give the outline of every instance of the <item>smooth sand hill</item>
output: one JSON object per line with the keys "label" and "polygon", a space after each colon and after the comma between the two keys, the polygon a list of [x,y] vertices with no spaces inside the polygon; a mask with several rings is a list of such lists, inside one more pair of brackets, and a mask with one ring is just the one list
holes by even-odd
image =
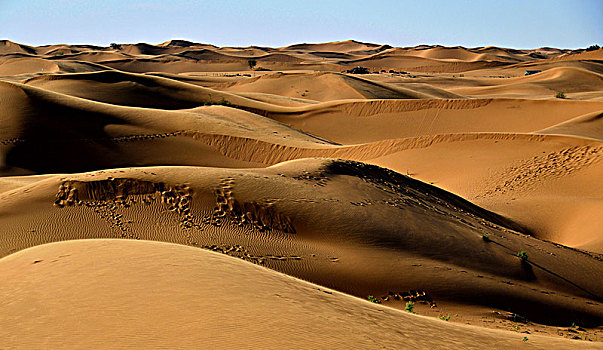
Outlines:
{"label": "smooth sand hill", "polygon": [[250,348],[276,349],[289,348],[320,349],[327,347],[355,349],[412,348],[447,349],[454,345],[467,349],[524,347],[534,349],[601,348],[595,345],[535,335],[522,342],[524,334],[507,331],[486,330],[478,327],[460,325],[412,314],[360,300],[328,288],[306,282],[219,254],[184,246],[161,243],[115,240],[89,240],[56,243],[28,249],[0,260],[3,292],[0,296],[3,345],[12,348],[159,348],[210,348],[217,349]]}
{"label": "smooth sand hill", "polygon": [[581,69],[569,68],[563,68],[552,68],[544,72],[525,77],[507,79],[497,86],[464,88],[452,90],[458,93],[477,96],[478,95],[514,97],[531,94],[532,98],[539,97],[554,99],[557,92],[562,92],[570,97],[577,93],[592,92],[594,91],[599,92],[603,91],[603,74]]}
{"label": "smooth sand hill", "polygon": [[[603,192],[598,184],[603,176],[603,63],[599,51],[422,46],[401,48],[352,41],[280,47],[220,47],[183,40],[146,44],[26,46],[0,40],[0,298],[1,337],[16,348],[95,347],[122,343],[135,347],[211,347],[312,348],[336,347],[359,348],[527,347],[542,348],[601,347],[603,258]],[[353,74],[345,71],[362,65],[371,74]],[[409,301],[420,317],[403,311]],[[525,70],[542,70],[538,74],[524,75]]]}

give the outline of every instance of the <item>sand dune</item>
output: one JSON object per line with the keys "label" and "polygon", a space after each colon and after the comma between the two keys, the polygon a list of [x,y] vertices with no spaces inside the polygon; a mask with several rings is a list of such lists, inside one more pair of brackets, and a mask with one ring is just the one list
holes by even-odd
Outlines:
{"label": "sand dune", "polygon": [[[87,72],[93,72],[106,70],[110,70],[111,68],[90,62],[82,61],[67,61],[67,62],[43,60],[38,58],[22,58],[18,59],[12,59],[4,62],[0,62],[0,76],[16,76],[23,75],[22,79],[16,79],[19,80],[26,79],[32,75],[46,74],[51,73],[64,73]],[[5,77],[9,79],[11,77]]]}
{"label": "sand dune", "polygon": [[511,59],[506,55],[504,56],[500,54],[496,55],[484,52],[476,53],[470,51],[462,47],[446,48],[448,47],[437,47],[418,51],[413,54],[419,57],[434,59],[439,59],[470,62],[479,61],[487,61],[516,62],[518,59]]}
{"label": "sand dune", "polygon": [[551,134],[572,135],[596,139],[602,142],[603,132],[603,112],[595,112],[580,116],[545,129],[537,131],[537,133],[544,134]]}
{"label": "sand dune", "polygon": [[366,50],[373,50],[384,47],[381,45],[370,43],[364,43],[359,41],[353,40],[349,40],[345,41],[333,42],[328,43],[308,44],[299,44],[291,45],[283,49],[290,50],[304,50],[322,52],[333,52],[331,51],[340,52],[356,52]]}
{"label": "sand dune", "polygon": [[[539,316],[548,308],[546,320],[555,324],[564,324],[573,320],[589,326],[603,315],[603,308],[588,299],[598,298],[602,291],[597,281],[601,262],[588,255],[534,239],[516,232],[522,228],[495,214],[488,212],[446,192],[387,170],[358,163],[314,160],[301,160],[260,170],[225,170],[209,168],[146,168],[103,171],[79,175],[58,176],[2,193],[2,217],[10,217],[1,250],[3,255],[35,245],[64,239],[125,237],[166,241],[213,248],[238,257],[238,251],[230,247],[245,246],[243,258],[304,279],[359,296],[372,295],[387,296],[388,292],[423,289],[444,309],[448,303],[476,303],[484,307],[511,310],[533,320],[542,321]],[[522,249],[530,251],[529,264],[514,255]],[[380,225],[374,221],[354,222],[353,217],[381,217]],[[588,276],[571,275],[572,267],[591,272]],[[489,242],[484,242],[481,234],[489,234]],[[88,227],[85,233],[81,231],[82,224]],[[447,285],[456,285],[454,293]],[[29,231],[21,230],[25,222]],[[315,196],[318,187],[322,195]]]}
{"label": "sand dune", "polygon": [[181,49],[179,45],[175,48],[173,47],[169,48],[164,45],[157,45],[157,46],[144,43],[139,43],[137,44],[130,44],[120,45],[121,47],[119,50],[132,55],[158,55],[177,52]]}
{"label": "sand dune", "polygon": [[[132,72],[142,72],[157,71],[176,73],[199,71],[212,71],[245,70],[246,60],[255,59],[267,68],[278,70],[307,69],[326,71],[339,71],[355,65],[362,64],[375,69],[403,69],[428,73],[461,72],[512,65],[518,62],[541,62],[545,64],[561,60],[572,61],[599,60],[601,50],[587,53],[580,50],[555,50],[543,48],[534,50],[516,50],[490,47],[476,48],[429,46],[419,46],[412,48],[393,48],[387,45],[364,43],[352,40],[331,43],[309,44],[298,44],[275,49],[262,47],[232,48],[220,48],[212,45],[195,43],[183,40],[174,40],[155,45],[143,43],[133,44],[119,44],[111,49],[88,45],[51,45],[44,47],[33,47],[4,40],[1,46],[0,55],[20,53],[19,54],[43,55],[64,59],[78,58],[106,64],[114,68]],[[137,57],[132,65],[132,60],[118,60],[124,55]],[[193,58],[194,62],[202,60],[204,65],[191,64],[186,58]],[[168,62],[164,57],[172,57]]]}
{"label": "sand dune", "polygon": [[205,45],[210,46],[215,48],[215,46],[214,45],[204,44],[195,43],[187,40],[176,39],[172,39],[163,43],[157,45],[157,46],[172,47],[185,47],[196,46]]}
{"label": "sand dune", "polygon": [[294,113],[267,113],[270,117],[299,129],[321,136],[333,141],[343,143],[359,143],[388,139],[450,133],[481,132],[532,132],[564,122],[583,114],[603,109],[603,104],[599,102],[585,102],[557,100],[553,101],[539,101],[519,99],[475,99],[463,100],[427,99],[425,100],[382,100],[360,101],[338,101],[306,107]]}
{"label": "sand dune", "polygon": [[535,97],[555,98],[556,93],[561,92],[568,94],[569,98],[574,93],[598,91],[599,92],[603,91],[603,74],[597,73],[581,69],[571,68],[562,68],[558,67],[549,69],[541,73],[525,77],[506,79],[502,84],[489,87],[485,87],[465,88],[454,90],[455,92],[470,95],[511,96],[509,97],[524,96],[530,94]]}
{"label": "sand dune", "polygon": [[[147,347],[162,348],[167,344],[180,348],[195,348],[202,344],[207,347],[228,349],[244,347],[279,348],[322,348],[326,346],[369,349],[387,347],[446,349],[453,343],[468,349],[478,349],[484,346],[511,347],[521,343],[522,334],[505,331],[485,330],[475,327],[454,324],[402,312],[356,299],[333,290],[276,273],[221,255],[197,249],[160,243],[108,240],[90,240],[58,243],[29,249],[2,260],[3,276],[15,282],[1,285],[6,293],[14,292],[18,297],[8,303],[3,297],[2,332],[6,345],[12,347],[35,347],[41,343],[51,348],[98,347]],[[581,345],[586,349],[596,349],[596,345],[529,334],[529,347],[537,349],[564,349]],[[47,305],[42,313],[31,314],[27,307],[33,304]],[[97,293],[100,284],[104,292],[97,298],[86,297]],[[274,332],[289,335],[285,337],[274,337]],[[56,334],[66,332],[68,336],[58,338]],[[17,318],[22,327],[13,327]],[[162,318],[161,324],[153,321]]]}
{"label": "sand dune", "polygon": [[[173,111],[131,108],[100,103],[55,93],[25,85],[5,83],[0,83],[5,101],[2,108],[12,117],[7,120],[6,129],[2,136],[2,154],[5,171],[11,171],[10,167],[32,170],[38,172],[63,172],[132,165],[160,165],[171,164],[210,165],[215,161],[226,167],[229,161],[210,147],[194,140],[193,136],[208,135],[228,135],[263,141],[272,144],[288,144],[294,147],[327,147],[329,143],[266,118],[257,119],[255,114],[225,107],[202,107],[193,111]],[[253,165],[234,161],[231,166]],[[190,149],[190,153],[183,153],[177,149]],[[62,153],[63,148],[71,150],[68,154]],[[26,105],[32,107],[25,110],[20,108]]]}
{"label": "sand dune", "polygon": [[[601,174],[601,142],[566,137],[522,138],[508,136],[504,138],[479,138],[437,143],[421,148],[404,149],[368,161],[412,176],[463,196],[482,206],[511,218],[521,223],[537,237],[575,247],[581,247],[602,253],[603,245],[594,242],[599,237],[598,228],[602,223],[597,215],[581,221],[577,219],[600,208],[597,200],[591,200],[602,194],[591,186]],[[564,222],[571,219],[573,223],[569,226]]]}
{"label": "sand dune", "polygon": [[[113,343],[135,347],[199,347],[323,348],[328,346],[355,348],[469,348],[527,346],[537,348],[601,347],[603,255],[601,179],[603,175],[603,64],[600,51],[423,45],[402,48],[352,41],[271,47],[223,47],[176,39],[157,44],[114,44],[110,47],[59,44],[36,47],[0,40],[0,291],[1,336],[11,348],[110,347]],[[369,74],[349,74],[348,68],[366,67]],[[66,337],[57,337],[60,328],[74,330]],[[403,310],[412,301],[415,315]],[[543,71],[525,76],[526,69]]]}
{"label": "sand dune", "polygon": [[228,55],[221,53],[208,49],[202,49],[200,50],[189,50],[181,52],[177,55],[183,57],[187,58],[191,58],[195,60],[212,61],[230,61],[241,62],[246,61],[245,57],[239,57]]}
{"label": "sand dune", "polygon": [[[246,93],[262,93],[312,101],[326,101],[344,99],[386,98],[393,99],[462,98],[459,95],[436,88],[426,89],[428,93],[414,91],[403,87],[385,84],[353,76],[334,73],[297,74],[269,74],[254,78],[218,78],[212,79],[177,77],[170,75],[158,75],[168,79],[156,79],[148,75],[127,74],[116,70],[91,74],[57,75],[45,75],[25,80],[26,84],[40,87],[49,90],[103,102],[126,105],[132,105],[132,101],[136,101],[133,106],[161,108],[169,109],[195,107],[211,101],[218,102],[223,98],[244,107],[255,107],[268,111],[277,111],[269,105],[259,106],[249,102],[243,103],[241,99],[232,95],[177,83],[179,81],[209,87],[215,90]],[[114,93],[119,90],[123,92],[118,95]]]}
{"label": "sand dune", "polygon": [[34,56],[37,52],[33,47],[26,45],[20,44],[7,40],[0,40],[0,54],[20,53],[34,54]]}
{"label": "sand dune", "polygon": [[3,75],[15,75],[27,73],[39,73],[43,72],[54,73],[59,71],[59,67],[56,63],[39,58],[21,58],[13,59],[0,63],[0,73]]}
{"label": "sand dune", "polygon": [[443,73],[450,73],[463,72],[481,69],[503,66],[505,63],[490,61],[468,61],[454,60],[454,61],[410,55],[399,55],[389,51],[385,51],[368,57],[354,60],[342,61],[338,63],[350,66],[364,66],[375,69],[399,69],[414,72]]}
{"label": "sand dune", "polygon": [[26,80],[25,84],[42,88],[46,90],[107,103],[137,107],[169,109],[180,109],[197,107],[211,101],[218,102],[223,98],[235,102],[236,96],[180,82],[175,80],[151,76],[115,71],[104,71],[87,74],[81,73],[69,75],[45,75]]}
{"label": "sand dune", "polygon": [[599,49],[592,51],[572,52],[561,55],[557,57],[551,58],[551,60],[599,60],[603,59],[603,49]]}
{"label": "sand dune", "polygon": [[[420,100],[416,102],[393,100],[396,104],[382,104],[387,101],[351,102],[303,107],[287,107],[287,111],[320,108],[319,129],[312,128],[310,123],[296,116],[278,119],[316,135],[322,135],[331,140],[348,143],[348,146],[337,146],[265,118],[259,118],[254,114],[225,107],[201,107],[188,110],[169,112],[162,110],[128,108],[90,102],[23,86],[14,86],[16,93],[21,87],[29,96],[29,100],[10,99],[15,106],[33,104],[39,108],[14,120],[16,125],[28,125],[30,116],[51,118],[60,109],[63,122],[55,127],[49,121],[44,124],[44,135],[38,128],[27,127],[7,138],[4,154],[5,174],[23,172],[62,172],[90,170],[131,165],[191,165],[237,167],[261,167],[289,160],[310,157],[332,157],[374,162],[402,172],[414,167],[396,160],[404,153],[420,149],[436,148],[440,145],[471,144],[475,142],[517,144],[523,142],[535,151],[554,154],[570,147],[600,147],[590,139],[522,134],[544,126],[572,119],[571,114],[582,108],[601,108],[599,103],[588,105],[561,101],[554,106],[558,119],[552,119],[543,108],[546,102],[503,100]],[[500,207],[500,200],[483,204],[523,222],[541,237],[568,244],[571,240],[562,239],[561,230],[552,220],[543,228],[515,212],[510,212]],[[477,171],[480,181],[485,182],[494,170],[502,172],[522,161],[529,161],[529,153],[524,152],[513,158],[504,159],[497,153],[488,153],[487,168]],[[355,135],[350,129],[330,127],[326,115],[339,119],[334,108],[354,113],[366,123]],[[462,176],[465,179],[448,185],[441,175],[436,179],[441,187],[473,197],[491,193],[493,184],[483,187],[468,186],[473,190],[466,193],[468,175],[466,169]],[[383,120],[388,113],[399,118],[400,113],[419,113],[434,108],[435,115],[420,123],[410,120],[407,125],[392,129],[396,119]],[[454,127],[473,127],[477,130],[497,126],[493,121],[484,119],[484,115],[507,124],[500,124],[498,133],[467,133],[467,129],[458,129],[457,134],[432,135],[435,131],[431,125],[436,125],[444,130],[455,131]],[[490,115],[494,110],[515,109],[515,121]],[[459,122],[458,117],[467,109],[484,111],[472,113],[473,121]],[[455,147],[446,153],[455,164],[459,152]],[[63,147],[80,150],[65,157],[58,150]],[[586,164],[597,164],[598,154],[594,152]],[[410,130],[411,125],[420,126],[411,134],[400,134],[401,130]],[[540,121],[533,117],[535,108],[544,113]],[[522,110],[533,118],[531,124],[524,122]],[[434,123],[436,114],[455,122],[447,125],[442,118]],[[341,139],[334,131],[343,135],[354,135],[352,140]],[[380,115],[378,119],[366,120],[366,113]],[[130,93],[117,95],[134,101],[134,96]],[[443,174],[459,174],[457,170],[450,169]],[[580,245],[585,240],[574,240],[571,245]],[[90,115],[89,123],[82,119],[82,115]],[[562,106],[568,107],[566,117],[562,113]],[[432,177],[420,175],[422,179],[433,181]],[[71,125],[70,129],[61,128],[62,123]],[[308,112],[315,120],[317,111]],[[351,128],[358,128],[358,121],[351,124]],[[10,113],[14,115],[17,110],[9,108]],[[387,135],[389,129],[398,134]],[[89,89],[98,95],[99,89]],[[269,135],[260,130],[272,130]],[[112,77],[104,72],[101,76]],[[96,155],[91,160],[90,152]],[[159,79],[151,77],[153,83]]]}
{"label": "sand dune", "polygon": [[320,101],[366,98],[373,99],[409,99],[432,98],[461,98],[461,96],[442,90],[434,89],[433,93],[429,94],[418,92],[405,88],[376,82],[358,77],[336,73],[292,74],[279,74],[264,75],[255,79],[238,81],[222,89],[227,91],[248,92],[262,92],[292,97],[298,97]]}

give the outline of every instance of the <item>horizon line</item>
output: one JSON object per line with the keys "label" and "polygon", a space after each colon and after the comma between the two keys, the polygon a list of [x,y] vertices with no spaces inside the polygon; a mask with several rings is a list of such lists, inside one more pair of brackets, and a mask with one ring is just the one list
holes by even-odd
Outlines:
{"label": "horizon line", "polygon": [[598,43],[593,43],[586,47],[566,48],[545,45],[533,48],[518,48],[506,46],[492,45],[465,46],[463,45],[450,45],[426,43],[404,46],[398,46],[387,43],[382,43],[352,39],[329,41],[314,41],[297,42],[281,46],[275,46],[254,44],[248,45],[220,45],[207,42],[199,42],[194,40],[181,38],[175,38],[155,43],[150,43],[146,41],[130,42],[126,42],[110,41],[107,45],[96,43],[65,43],[63,42],[39,45],[26,43],[4,38],[0,41],[8,41],[16,44],[34,47],[44,47],[58,45],[68,45],[66,46],[82,45],[104,47],[109,47],[114,43],[121,45],[132,45],[145,44],[155,46],[172,41],[185,41],[197,45],[207,45],[219,48],[247,48],[252,47],[285,48],[298,45],[314,45],[353,42],[361,44],[366,44],[378,46],[389,46],[393,48],[414,48],[424,46],[451,48],[457,48],[474,49],[492,47],[507,49],[526,50],[534,50],[550,48],[561,50],[582,50],[593,45],[598,45]]}

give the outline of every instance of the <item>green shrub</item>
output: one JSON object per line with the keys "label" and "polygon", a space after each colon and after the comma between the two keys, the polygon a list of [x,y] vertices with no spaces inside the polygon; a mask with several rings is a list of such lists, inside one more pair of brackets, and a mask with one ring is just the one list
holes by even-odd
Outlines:
{"label": "green shrub", "polygon": [[405,308],[405,309],[407,312],[411,312],[412,314],[414,307],[414,303],[412,302],[407,302]]}
{"label": "green shrub", "polygon": [[445,316],[441,315],[440,317],[439,315],[439,319],[446,321],[450,321],[449,320],[451,316]]}
{"label": "green shrub", "polygon": [[595,44],[596,45],[592,45],[586,48],[586,51],[595,51],[600,49],[600,46]]}
{"label": "green shrub", "polygon": [[562,92],[558,92],[555,97],[561,99],[565,99],[566,97],[564,93]]}
{"label": "green shrub", "polygon": [[521,258],[523,261],[527,261],[528,259],[528,257],[527,252],[522,250],[523,251],[521,251],[517,253],[517,257]]}
{"label": "green shrub", "polygon": [[380,303],[378,299],[371,295],[370,295],[367,297],[368,301],[375,303]]}
{"label": "green shrub", "polygon": [[489,242],[491,241],[489,237],[489,235],[484,233],[483,235],[482,233],[482,238],[485,242]]}

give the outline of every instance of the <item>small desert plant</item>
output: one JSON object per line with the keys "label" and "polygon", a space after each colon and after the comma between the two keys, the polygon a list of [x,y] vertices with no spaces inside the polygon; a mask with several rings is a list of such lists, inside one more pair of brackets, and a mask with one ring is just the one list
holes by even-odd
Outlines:
{"label": "small desert plant", "polygon": [[586,48],[586,51],[595,51],[600,49],[600,46],[595,44],[596,45],[592,45]]}
{"label": "small desert plant", "polygon": [[222,100],[216,102],[214,101],[208,101],[203,104],[207,106],[213,105],[217,105],[230,106],[232,105],[229,101],[224,98],[220,99]]}
{"label": "small desert plant", "polygon": [[121,45],[116,43],[111,43],[110,46],[113,49],[119,49],[117,50],[121,49]]}
{"label": "small desert plant", "polygon": [[528,337],[524,336],[525,337],[521,340],[524,342],[528,341]]}
{"label": "small desert plant", "polygon": [[482,236],[482,238],[485,242],[489,242],[491,241],[488,234],[483,233],[481,236]]}
{"label": "small desert plant", "polygon": [[379,300],[373,296],[371,295],[370,295],[367,297],[368,301],[375,303],[379,303]]}
{"label": "small desert plant", "polygon": [[232,104],[229,101],[224,98],[223,98],[217,103],[220,105],[230,106]]}
{"label": "small desert plant", "polygon": [[451,316],[445,316],[441,315],[440,317],[439,315],[439,319],[446,321],[450,321],[449,320]]}
{"label": "small desert plant", "polygon": [[252,69],[257,65],[257,61],[255,59],[252,59],[248,60],[248,65],[250,69]]}
{"label": "small desert plant", "polygon": [[523,251],[521,251],[517,253],[517,257],[519,257],[522,261],[526,261],[528,260],[528,256],[527,252],[522,250]]}
{"label": "small desert plant", "polygon": [[564,93],[562,92],[558,92],[555,97],[561,99],[565,99],[566,97]]}
{"label": "small desert plant", "polygon": [[407,312],[411,312],[412,314],[414,307],[414,303],[412,302],[407,302],[405,308],[405,309]]}

